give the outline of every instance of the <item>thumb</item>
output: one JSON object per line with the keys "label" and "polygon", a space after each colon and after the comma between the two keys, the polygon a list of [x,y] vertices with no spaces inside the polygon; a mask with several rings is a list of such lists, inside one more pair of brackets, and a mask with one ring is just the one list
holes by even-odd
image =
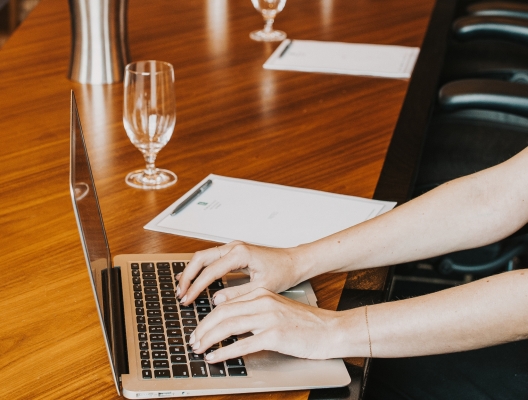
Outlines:
{"label": "thumb", "polygon": [[232,287],[226,288],[216,292],[213,296],[213,304],[216,306],[226,301],[231,300],[248,293],[255,289],[257,287],[253,281],[248,283]]}

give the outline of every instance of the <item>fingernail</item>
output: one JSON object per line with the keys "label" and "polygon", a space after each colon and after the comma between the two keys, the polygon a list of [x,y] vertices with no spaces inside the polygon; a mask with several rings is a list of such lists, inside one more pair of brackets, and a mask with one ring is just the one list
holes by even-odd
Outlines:
{"label": "fingernail", "polygon": [[217,294],[213,299],[214,304],[217,305],[218,305],[226,301],[226,299],[225,295],[221,294]]}
{"label": "fingernail", "polygon": [[182,273],[181,272],[177,274],[175,278],[179,281],[181,277]]}
{"label": "fingernail", "polygon": [[189,340],[189,344],[192,345],[194,343],[195,339],[194,332],[190,335]]}
{"label": "fingernail", "polygon": [[181,289],[180,291],[180,289],[179,285],[177,285],[176,292],[176,297],[179,297]]}
{"label": "fingernail", "polygon": [[200,341],[196,342],[193,346],[192,344],[192,349],[195,350],[197,350],[200,346]]}
{"label": "fingernail", "polygon": [[208,354],[205,357],[205,359],[209,361],[214,359],[215,355],[215,352],[212,352]]}
{"label": "fingernail", "polygon": [[180,303],[185,303],[186,299],[187,299],[187,295],[185,295],[180,301]]}

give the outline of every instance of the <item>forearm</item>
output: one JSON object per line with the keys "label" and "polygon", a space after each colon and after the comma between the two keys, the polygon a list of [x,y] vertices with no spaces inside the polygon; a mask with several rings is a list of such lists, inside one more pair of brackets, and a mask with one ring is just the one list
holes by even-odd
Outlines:
{"label": "forearm", "polygon": [[498,166],[448,183],[381,216],[318,241],[292,249],[293,256],[306,278],[325,272],[334,271],[346,271],[395,264],[430,257],[455,251],[484,245],[501,239],[516,231],[526,223],[528,218],[528,181],[518,171],[528,168],[528,153],[525,149],[521,154]]}
{"label": "forearm", "polygon": [[415,356],[447,353],[468,350],[528,338],[528,271],[520,270],[498,275],[432,294],[405,300],[368,306],[368,332],[364,308],[351,310],[339,313],[336,322],[337,342],[333,346],[343,349],[341,357],[370,356],[368,338],[369,334],[373,356],[386,358]]}

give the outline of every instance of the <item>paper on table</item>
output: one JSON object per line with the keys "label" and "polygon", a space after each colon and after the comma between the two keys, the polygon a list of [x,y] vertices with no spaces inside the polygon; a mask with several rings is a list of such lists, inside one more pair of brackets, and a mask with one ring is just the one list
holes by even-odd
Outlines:
{"label": "paper on table", "polygon": [[[278,247],[290,247],[316,240],[376,216],[393,208],[396,203],[373,200],[324,192],[219,176],[211,174],[146,225],[145,229],[225,243],[235,240],[240,240],[250,243]],[[175,207],[189,196],[210,178],[214,183],[195,200],[180,212],[173,216],[171,214]]]}
{"label": "paper on table", "polygon": [[280,45],[264,64],[264,68],[268,69],[313,72],[374,76],[396,78],[409,78],[419,53],[419,48],[389,45],[356,44],[350,43],[316,41],[304,40],[291,40],[287,39]]}

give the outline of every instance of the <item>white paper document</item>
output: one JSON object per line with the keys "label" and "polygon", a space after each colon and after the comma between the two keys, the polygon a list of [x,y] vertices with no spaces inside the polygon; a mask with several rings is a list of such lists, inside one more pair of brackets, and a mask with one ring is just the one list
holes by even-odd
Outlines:
{"label": "white paper document", "polygon": [[372,76],[395,78],[409,78],[419,53],[419,48],[389,45],[356,44],[350,43],[303,40],[291,40],[287,39],[280,45],[264,64],[264,69],[286,70]]}
{"label": "white paper document", "polygon": [[[290,247],[316,240],[367,220],[392,209],[397,203],[366,199],[312,190],[226,177],[211,174],[146,225],[145,229],[225,243],[235,240],[266,246],[283,247]],[[213,184],[176,215],[171,215],[172,211],[199,188],[210,179]]]}

